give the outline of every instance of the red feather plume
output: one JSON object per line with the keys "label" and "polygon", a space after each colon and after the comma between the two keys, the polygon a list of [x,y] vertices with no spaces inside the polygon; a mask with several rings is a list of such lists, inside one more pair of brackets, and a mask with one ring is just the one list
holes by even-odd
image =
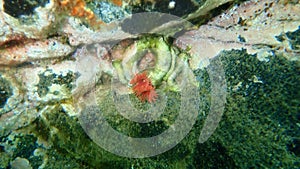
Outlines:
{"label": "red feather plume", "polygon": [[157,94],[154,87],[151,82],[151,80],[150,80],[145,72],[137,74],[136,74],[132,80],[130,82],[133,86],[132,85],[132,89],[134,93],[141,101],[145,101],[146,100],[151,103],[155,101],[156,100],[158,95]]}

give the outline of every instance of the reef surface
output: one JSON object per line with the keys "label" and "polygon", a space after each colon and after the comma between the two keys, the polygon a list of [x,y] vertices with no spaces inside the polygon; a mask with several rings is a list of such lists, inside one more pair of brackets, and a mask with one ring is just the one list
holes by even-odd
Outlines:
{"label": "reef surface", "polygon": [[[300,5],[298,1],[255,0],[245,1],[221,0],[190,0],[162,1],[118,0],[105,1],[75,0],[24,0],[0,0],[0,168],[73,168],[160,168],[164,169],[207,168],[300,168],[300,62]],[[156,91],[158,97],[150,102],[140,100],[133,91],[130,82],[139,72],[145,72],[151,83],[151,89]],[[114,130],[127,136],[127,142],[109,136],[98,128],[104,128],[106,123]],[[152,136],[156,142],[136,142],[135,138],[147,138]],[[169,138],[168,132],[177,136],[175,140]],[[161,133],[167,133],[165,137],[156,137]],[[133,149],[137,154],[131,155]]]}

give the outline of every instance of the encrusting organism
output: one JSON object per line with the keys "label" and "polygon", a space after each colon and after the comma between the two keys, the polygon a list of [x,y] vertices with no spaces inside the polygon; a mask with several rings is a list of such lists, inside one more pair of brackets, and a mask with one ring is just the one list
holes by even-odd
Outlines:
{"label": "encrusting organism", "polygon": [[152,103],[155,101],[156,101],[158,95],[157,94],[155,90],[155,88],[152,84],[150,79],[148,77],[146,73],[147,72],[143,72],[135,75],[134,77],[130,82],[131,85],[133,85],[132,88],[133,91],[136,96],[143,102],[146,100],[151,103]]}
{"label": "encrusting organism", "polygon": [[[58,0],[58,5],[61,9],[63,11],[68,11],[71,16],[82,18],[84,19],[93,26],[100,25],[104,23],[98,18],[97,17],[92,10],[88,8],[86,3],[85,0]],[[118,6],[122,6],[122,0],[111,0],[111,3]]]}
{"label": "encrusting organism", "polygon": [[86,6],[86,5],[85,1],[81,0],[72,0],[74,1],[66,0],[60,0],[62,1],[58,1],[59,5],[59,6],[68,11],[70,11],[70,15],[73,16],[82,17],[86,17],[86,19],[91,20],[95,18],[95,16],[93,12],[89,9]]}

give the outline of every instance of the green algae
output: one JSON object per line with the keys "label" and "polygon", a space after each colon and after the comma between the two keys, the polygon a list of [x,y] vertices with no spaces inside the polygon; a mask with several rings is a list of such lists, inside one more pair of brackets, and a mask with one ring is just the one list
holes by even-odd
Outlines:
{"label": "green algae", "polygon": [[7,81],[0,73],[0,108],[3,108],[6,103],[6,101],[7,101],[9,97],[13,95],[13,93],[12,89],[10,85],[11,85],[9,81]]}
{"label": "green algae", "polygon": [[[298,168],[300,158],[287,148],[293,139],[299,138],[299,131],[295,130],[298,126],[299,122],[299,118],[297,118],[297,112],[299,112],[299,79],[299,63],[286,60],[284,57],[279,55],[270,56],[270,62],[260,62],[255,56],[246,54],[245,51],[234,51],[224,52],[220,56],[223,62],[227,80],[228,90],[227,103],[223,118],[217,130],[211,138],[204,145],[212,146],[214,145],[220,147],[220,151],[212,158],[222,155],[224,159],[230,159],[228,163],[224,161],[223,165],[236,166],[239,168]],[[202,168],[211,168],[202,162],[198,164]],[[243,83],[236,90],[235,86],[241,82]],[[202,151],[209,153],[208,149],[201,148]],[[254,76],[260,79],[254,81]],[[203,153],[199,150],[198,154]]]}
{"label": "green algae", "polygon": [[[70,117],[59,104],[48,107],[31,126],[23,129],[25,131],[30,131],[31,135],[21,135],[16,139],[6,143],[4,136],[1,140],[1,146],[8,144],[19,145],[23,147],[20,151],[16,149],[9,150],[4,148],[1,152],[1,167],[5,168],[17,156],[28,158],[31,164],[35,168],[45,161],[46,168],[151,168],[158,168],[167,169],[180,168],[297,168],[300,162],[297,140],[300,136],[299,129],[299,76],[300,66],[298,62],[290,61],[279,55],[270,56],[268,62],[260,62],[255,55],[249,55],[243,50],[233,50],[221,53],[218,57],[223,62],[227,84],[227,101],[223,117],[215,133],[203,144],[198,143],[198,138],[206,116],[209,111],[211,86],[209,75],[206,70],[195,70],[194,74],[199,84],[200,103],[199,104],[200,109],[198,119],[190,133],[177,145],[172,149],[162,154],[150,158],[134,159],[119,157],[106,151],[93,142],[85,133],[80,125],[77,117]],[[165,91],[168,98],[167,105],[161,117],[156,121],[146,125],[132,122],[117,114],[111,95],[104,89],[99,100],[99,108],[106,113],[108,121],[114,129],[130,136],[139,137],[147,137],[155,135],[169,128],[178,114],[181,95],[173,91]],[[132,94],[130,98],[136,107],[147,109],[147,103],[140,103]],[[34,156],[30,155],[37,147],[41,147],[46,151],[45,156]],[[46,146],[41,144],[37,145],[36,140],[43,140],[51,146]],[[13,155],[8,155],[11,150]]]}
{"label": "green algae", "polygon": [[118,6],[113,4],[113,3],[94,0],[95,1],[91,1],[87,2],[87,7],[91,9],[97,17],[99,17],[102,21],[106,23],[110,23],[110,22],[123,19],[130,11]]}
{"label": "green algae", "polygon": [[35,149],[39,147],[39,146],[36,142],[37,138],[33,135],[32,134],[20,133],[14,132],[16,133],[11,133],[8,137],[4,137],[0,139],[0,144],[3,148],[3,152],[0,152],[1,156],[0,161],[0,166],[1,168],[5,168],[10,165],[8,164],[12,161],[17,158],[22,158],[27,159],[34,164],[36,164],[41,165],[42,161],[42,160],[37,157],[33,156],[33,153]]}
{"label": "green algae", "polygon": [[[77,74],[70,71],[65,74],[57,74],[51,71],[53,70],[50,69],[48,69],[43,72],[39,74],[39,82],[37,85],[37,93],[38,93],[40,97],[46,96],[48,94],[49,90],[50,87],[54,84],[60,85],[65,87],[66,90],[70,93],[70,92],[74,87],[74,83],[75,79],[79,76]],[[57,91],[52,94],[56,95],[59,95],[58,91]]]}
{"label": "green algae", "polygon": [[[50,136],[48,139],[53,145],[54,150],[58,151],[58,155],[72,159],[73,159],[74,163],[78,163],[79,164],[84,163],[88,164],[91,168],[93,166],[97,168],[101,168],[105,166],[103,163],[105,163],[108,161],[115,161],[115,163],[118,163],[118,157],[112,154],[106,152],[88,138],[88,137],[83,130],[75,117],[73,118],[68,116],[60,106],[59,106],[47,113],[45,113],[41,123],[43,123],[48,128],[50,132],[56,132]],[[63,162],[62,160],[62,164],[66,164]]]}
{"label": "green algae", "polygon": [[[166,108],[159,118],[155,121],[147,123],[138,123],[129,120],[125,118],[117,112],[119,111],[116,107],[112,96],[109,92],[105,95],[101,95],[102,97],[98,99],[99,105],[100,111],[105,115],[106,119],[113,128],[118,131],[132,137],[145,137],[154,136],[160,133],[170,127],[170,126],[175,120],[177,116],[180,109],[180,105],[173,104],[180,101],[180,95],[173,92],[169,92],[165,94],[171,99],[168,99]],[[150,103],[144,102],[144,103],[139,100],[131,93],[130,97],[133,102],[133,106],[141,110],[146,109]]]}

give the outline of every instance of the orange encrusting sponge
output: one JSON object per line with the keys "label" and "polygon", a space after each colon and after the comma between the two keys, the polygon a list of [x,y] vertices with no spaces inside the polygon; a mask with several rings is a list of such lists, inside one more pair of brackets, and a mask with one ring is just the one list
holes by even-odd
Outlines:
{"label": "orange encrusting sponge", "polygon": [[72,16],[84,18],[88,21],[93,25],[98,24],[102,24],[102,21],[97,21],[97,19],[94,13],[90,9],[86,7],[86,4],[84,0],[59,0],[58,3],[58,4],[64,12],[65,11],[69,11],[69,14]]}

